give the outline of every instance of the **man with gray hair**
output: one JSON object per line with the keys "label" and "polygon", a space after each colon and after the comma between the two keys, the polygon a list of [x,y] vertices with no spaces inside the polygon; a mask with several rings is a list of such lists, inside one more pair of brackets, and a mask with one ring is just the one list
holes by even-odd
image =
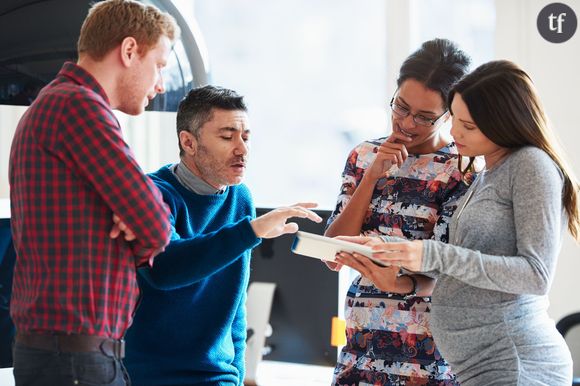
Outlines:
{"label": "man with gray hair", "polygon": [[285,223],[290,217],[303,217],[320,223],[320,217],[308,209],[317,205],[308,203],[277,209],[257,218],[249,189],[242,183],[248,160],[250,133],[246,108],[242,97],[231,90],[210,86],[192,90],[180,104],[177,116],[177,126],[181,161],[174,165],[165,166],[150,176],[159,188],[172,213],[171,220],[173,232],[170,243],[164,252],[157,256],[155,266],[139,270],[139,280],[143,297],[133,325],[127,335],[128,349],[126,363],[131,376],[137,385],[242,385],[244,378],[244,358],[246,343],[246,311],[245,306],[251,251],[263,239],[295,232],[298,228],[295,223]]}

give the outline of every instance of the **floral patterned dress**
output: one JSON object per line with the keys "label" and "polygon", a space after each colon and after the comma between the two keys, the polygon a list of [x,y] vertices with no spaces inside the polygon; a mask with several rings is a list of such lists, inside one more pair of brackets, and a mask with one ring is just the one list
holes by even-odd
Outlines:
{"label": "floral patterned dress", "polygon": [[[401,295],[380,291],[368,280],[358,275],[348,290],[345,309],[347,343],[340,355],[334,374],[333,385],[458,385],[455,376],[436,348],[429,327],[430,297],[413,297],[406,300]],[[387,177],[379,179],[375,187],[361,231],[362,235],[383,235],[396,236],[408,239],[435,239],[447,241],[448,224],[458,198],[467,191],[459,170],[457,149],[453,143],[429,154],[411,154],[399,169],[395,164],[389,171]],[[371,165],[381,144],[386,138],[362,142],[350,153],[343,174],[343,181],[336,208],[328,221],[329,226],[347,204],[362,179],[365,169]]]}

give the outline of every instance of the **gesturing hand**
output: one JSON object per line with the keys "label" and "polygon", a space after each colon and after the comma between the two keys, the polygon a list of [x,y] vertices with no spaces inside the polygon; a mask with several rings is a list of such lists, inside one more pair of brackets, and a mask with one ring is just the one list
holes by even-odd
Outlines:
{"label": "gesturing hand", "polygon": [[298,225],[292,222],[286,223],[287,219],[294,217],[307,218],[312,221],[319,223],[323,220],[314,212],[308,209],[310,208],[314,208],[318,205],[315,203],[300,203],[287,207],[277,208],[251,221],[252,228],[257,237],[264,238],[273,238],[284,234],[295,233],[298,229]]}
{"label": "gesturing hand", "polygon": [[413,140],[399,132],[393,132],[384,143],[379,146],[377,151],[377,155],[370,167],[366,170],[365,175],[375,180],[384,177],[393,164],[396,164],[400,167],[407,158],[408,154],[405,144]]}

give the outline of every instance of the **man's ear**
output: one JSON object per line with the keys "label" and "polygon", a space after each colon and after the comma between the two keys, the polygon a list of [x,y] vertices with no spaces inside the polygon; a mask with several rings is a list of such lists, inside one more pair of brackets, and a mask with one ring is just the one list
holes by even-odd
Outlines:
{"label": "man's ear", "polygon": [[183,130],[179,132],[179,141],[182,148],[185,153],[189,155],[195,155],[197,148],[197,140],[193,134],[186,130]]}
{"label": "man's ear", "polygon": [[133,62],[136,58],[138,54],[138,45],[136,40],[132,37],[125,37],[121,43],[120,50],[122,64],[126,67],[130,67]]}

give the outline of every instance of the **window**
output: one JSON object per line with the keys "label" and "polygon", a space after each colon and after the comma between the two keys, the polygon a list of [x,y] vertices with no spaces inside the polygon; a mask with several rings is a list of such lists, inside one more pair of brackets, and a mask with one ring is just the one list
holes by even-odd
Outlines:
{"label": "window", "polygon": [[256,0],[251,2],[240,0],[179,0],[174,2],[185,17],[197,22],[207,46],[212,84],[234,89],[246,97],[252,132],[250,160],[246,182],[251,187],[257,207],[277,206],[306,200],[318,202],[323,209],[333,209],[340,184],[340,177],[348,152],[361,141],[387,135],[390,118],[387,102],[395,87],[394,83],[401,61],[424,41],[436,37],[447,37],[454,40],[473,57],[475,65],[493,58],[494,0],[452,1],[425,0],[406,2],[371,0],[362,2],[353,0],[283,1]]}
{"label": "window", "polygon": [[414,22],[409,24],[411,39],[411,47],[417,47],[424,41],[436,37],[447,38],[454,41],[472,57],[472,69],[486,62],[494,59],[495,21],[495,0],[472,0],[468,1],[456,0],[410,0],[410,15]]}
{"label": "window", "polygon": [[[406,2],[391,0],[368,0],[363,2],[352,0],[280,0],[273,2],[266,0],[174,0],[193,32],[200,31],[206,42],[198,41],[202,57],[210,59],[211,83],[234,89],[247,98],[252,132],[250,161],[246,183],[251,187],[257,206],[266,207],[283,205],[306,200],[319,202],[321,209],[333,209],[339,189],[340,177],[348,152],[361,141],[386,135],[389,130],[388,100],[394,91],[397,72],[402,60],[423,41],[436,37],[446,37],[455,41],[473,57],[475,66],[494,57],[495,4],[493,0],[474,0],[467,2],[459,0],[413,0]],[[174,113],[148,112],[143,116],[130,118],[119,114],[126,137],[145,172],[154,171],[163,164],[177,161],[178,155]],[[7,174],[8,154],[14,127],[23,110],[16,108],[3,113],[4,126],[0,139],[0,197],[8,197]],[[182,61],[184,47],[178,44],[172,62]],[[191,82],[191,74],[180,74],[187,83]]]}
{"label": "window", "polygon": [[[193,11],[208,48],[211,83],[233,89],[244,95],[248,105],[252,134],[250,160],[246,182],[251,187],[257,207],[277,206],[306,200],[319,202],[321,208],[333,208],[339,189],[341,172],[348,153],[354,145],[367,138],[385,135],[387,126],[385,37],[386,3],[382,0],[358,2],[353,0],[289,1],[198,0],[194,3]],[[175,2],[182,14],[186,15],[187,0]]]}

